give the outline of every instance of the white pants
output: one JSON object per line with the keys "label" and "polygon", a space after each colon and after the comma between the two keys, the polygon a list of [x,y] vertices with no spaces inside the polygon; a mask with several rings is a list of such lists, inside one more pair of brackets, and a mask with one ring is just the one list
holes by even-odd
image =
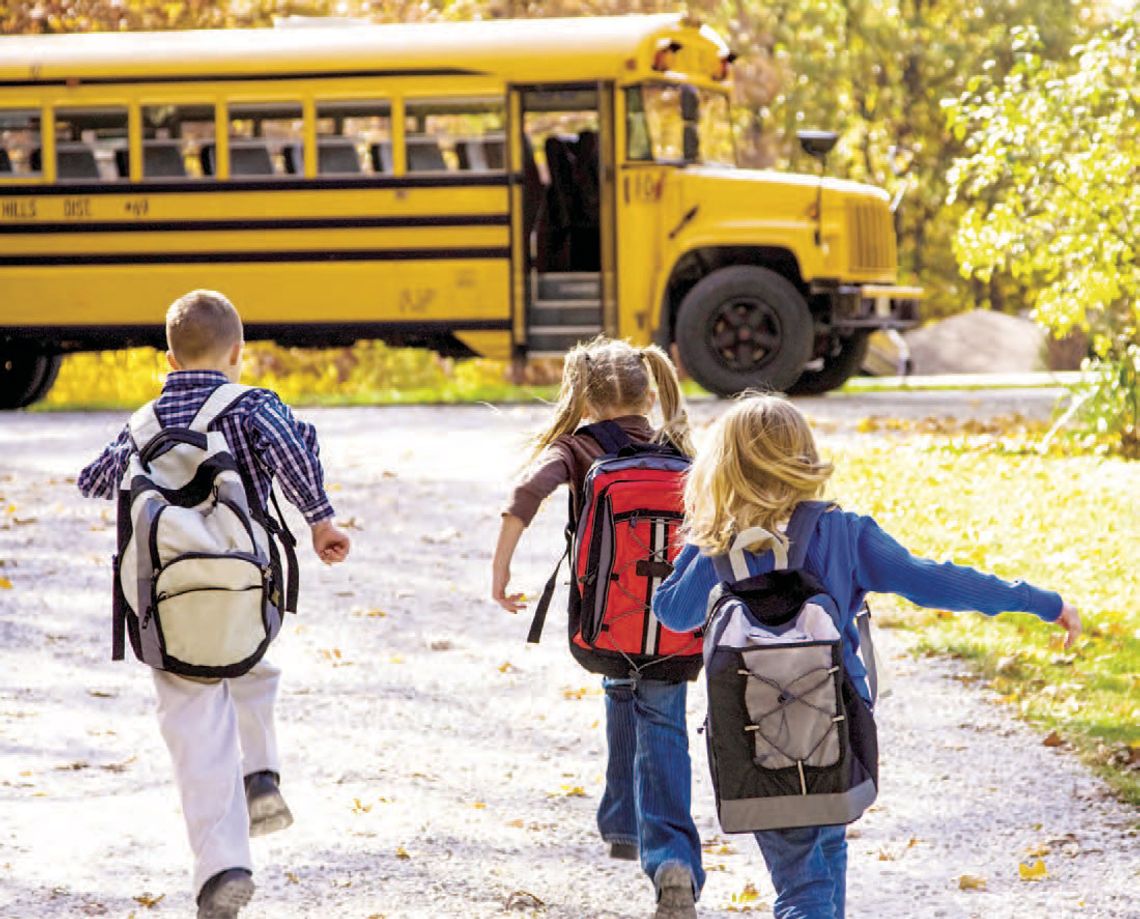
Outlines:
{"label": "white pants", "polygon": [[249,839],[249,823],[243,776],[262,770],[280,771],[273,718],[273,709],[281,671],[264,659],[246,675],[213,683],[200,683],[155,670],[153,674],[158,700],[157,712],[160,728],[172,759],[194,861],[193,888],[196,894],[213,875],[230,868],[252,869]]}

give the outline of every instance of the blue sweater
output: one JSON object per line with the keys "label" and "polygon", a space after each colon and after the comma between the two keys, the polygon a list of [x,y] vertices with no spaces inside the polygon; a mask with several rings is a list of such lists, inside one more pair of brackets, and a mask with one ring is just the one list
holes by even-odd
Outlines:
{"label": "blue sweater", "polygon": [[[955,610],[976,610],[992,616],[1005,611],[1028,611],[1051,623],[1059,617],[1062,607],[1061,596],[1021,581],[1011,582],[965,567],[917,558],[881,529],[872,518],[834,509],[821,516],[806,555],[805,569],[818,578],[836,602],[842,619],[846,668],[856,686],[866,697],[865,668],[855,653],[859,645],[855,616],[868,592],[899,594],[919,606]],[[658,589],[653,600],[653,612],[666,627],[678,631],[694,629],[704,623],[709,593],[720,581],[711,559],[691,544],[684,547],[674,563],[674,571]],[[771,571],[774,559],[771,551],[758,554],[744,553],[752,576]]]}

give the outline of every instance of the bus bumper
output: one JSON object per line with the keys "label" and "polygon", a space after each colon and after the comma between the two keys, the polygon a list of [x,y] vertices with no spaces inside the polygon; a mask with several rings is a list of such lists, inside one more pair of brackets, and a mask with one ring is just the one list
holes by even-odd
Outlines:
{"label": "bus bumper", "polygon": [[831,327],[836,330],[873,329],[907,329],[916,326],[920,320],[919,304],[924,297],[924,290],[918,287],[894,285],[866,285],[852,286],[844,285],[826,291],[832,298],[832,308]]}

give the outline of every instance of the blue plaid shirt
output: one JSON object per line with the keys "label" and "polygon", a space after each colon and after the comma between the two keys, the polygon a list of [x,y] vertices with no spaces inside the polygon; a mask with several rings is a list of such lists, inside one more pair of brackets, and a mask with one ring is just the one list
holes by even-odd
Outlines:
{"label": "blue plaid shirt", "polygon": [[[217,429],[222,431],[238,465],[254,484],[263,509],[267,506],[274,475],[278,478],[286,498],[299,508],[310,525],[333,516],[334,512],[325,492],[316,431],[312,425],[298,420],[276,394],[268,390],[255,389],[239,402],[235,408],[216,422]],[[162,426],[187,426],[215,389],[229,380],[223,373],[215,371],[180,371],[169,375],[154,408]],[[115,498],[134,447],[127,426],[98,458],[80,473],[77,483],[79,490],[87,497]]]}

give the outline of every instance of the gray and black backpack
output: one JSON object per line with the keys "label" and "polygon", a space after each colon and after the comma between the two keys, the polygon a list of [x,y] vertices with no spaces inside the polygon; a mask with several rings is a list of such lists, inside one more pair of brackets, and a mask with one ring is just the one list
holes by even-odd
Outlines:
{"label": "gray and black backpack", "polygon": [[128,635],[135,657],[154,668],[187,677],[212,679],[241,676],[259,661],[281,627],[284,611],[296,609],[297,569],[293,538],[281,518],[275,521],[262,507],[251,483],[244,477],[216,423],[250,391],[249,387],[226,383],[214,391],[187,427],[163,427],[151,402],[134,413],[129,426],[134,449],[120,487],[118,511],[118,552],[115,563],[113,659],[123,659]]}
{"label": "gray and black backpack", "polygon": [[[711,594],[705,633],[704,656],[708,695],[707,742],[720,826],[729,833],[849,823],[857,819],[876,798],[878,782],[877,730],[869,707],[855,688],[844,667],[842,623],[836,603],[819,581],[803,569],[808,544],[820,517],[831,505],[815,501],[798,504],[787,529],[788,548],[778,540],[772,550],[776,560],[771,573],[749,577],[743,549],[773,535],[762,529],[752,529],[738,535],[729,554],[713,559],[722,582]],[[861,650],[874,694],[874,663],[867,615],[860,614]]]}

